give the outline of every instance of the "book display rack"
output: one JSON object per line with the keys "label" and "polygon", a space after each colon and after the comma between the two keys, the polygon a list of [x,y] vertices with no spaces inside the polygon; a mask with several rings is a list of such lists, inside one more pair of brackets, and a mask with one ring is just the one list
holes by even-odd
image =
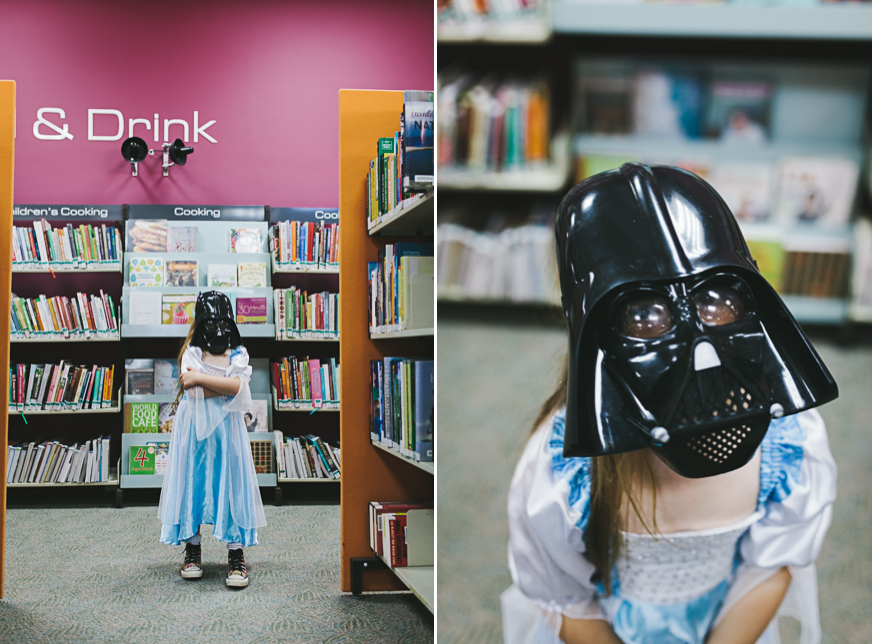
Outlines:
{"label": "book display rack", "polygon": [[[434,488],[432,471],[417,466],[414,459],[405,457],[398,451],[381,449],[371,438],[372,390],[371,364],[391,355],[433,360],[433,323],[422,323],[415,329],[397,331],[395,336],[372,334],[370,328],[370,294],[366,286],[372,265],[383,258],[387,245],[423,241],[415,238],[393,237],[388,227],[371,233],[368,229],[368,193],[365,180],[380,139],[395,135],[404,106],[404,92],[341,90],[339,98],[341,257],[340,287],[343,297],[340,313],[341,401],[340,431],[343,457],[343,480],[341,502],[342,524],[342,590],[357,593],[361,591],[411,589],[432,612],[435,594],[433,567],[396,568],[390,573],[385,562],[374,555],[370,540],[369,503],[376,500],[433,505]],[[432,243],[433,221],[414,223],[409,230]],[[430,200],[420,197],[421,205],[401,209],[411,214]],[[381,218],[394,220],[396,212]],[[402,217],[396,217],[397,226],[401,226]]]}
{"label": "book display rack", "polygon": [[[52,205],[30,204],[13,207],[10,351],[8,366],[8,435],[5,473],[9,487],[37,487],[59,485],[97,485],[111,488],[118,486],[119,420],[124,397],[119,386],[123,365],[120,331],[121,275],[124,207],[119,205]],[[98,343],[96,353],[90,343]]]}
{"label": "book display rack", "polygon": [[[568,184],[630,161],[680,166],[699,174],[714,186],[734,212],[760,268],[801,323],[841,324],[868,316],[868,306],[857,300],[867,279],[856,272],[863,263],[854,227],[868,170],[868,103],[871,70],[862,52],[872,38],[872,6],[834,3],[760,6],[749,3],[620,3],[556,0],[549,6],[555,38],[539,45],[480,45],[481,40],[451,41],[440,59],[440,116],[467,138],[461,140],[460,156],[473,160],[489,159],[494,146],[474,142],[487,128],[475,125],[474,113],[488,87],[468,81],[471,75],[451,75],[458,66],[477,58],[476,75],[499,70],[501,59],[519,56],[531,63],[552,60],[556,69],[565,58],[573,62],[552,81],[554,108],[570,110]],[[444,199],[440,208],[438,293],[440,301],[549,305],[556,308],[555,283],[545,235],[552,225],[551,217],[566,185],[546,187],[528,202],[526,222],[519,203],[496,202],[508,187],[477,179],[473,171],[455,181],[452,173],[439,172]],[[833,55],[809,60],[801,43],[812,39]],[[477,208],[468,198],[450,195],[461,189],[476,190],[470,197],[494,198],[492,207]],[[533,190],[519,175],[513,189]],[[564,97],[556,89],[571,88]]]}
{"label": "book display rack", "polygon": [[[270,375],[272,412],[287,441],[314,434],[330,445],[338,445],[340,434],[339,422],[340,391],[338,375],[340,371],[340,265],[339,242],[341,238],[338,209],[333,208],[270,208],[268,213],[275,319],[275,340],[270,347]],[[299,478],[286,471],[279,483],[339,483],[339,478]]]}

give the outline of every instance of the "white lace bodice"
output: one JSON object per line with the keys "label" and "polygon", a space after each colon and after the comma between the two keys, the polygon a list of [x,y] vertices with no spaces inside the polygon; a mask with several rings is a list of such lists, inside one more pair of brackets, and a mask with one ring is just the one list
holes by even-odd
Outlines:
{"label": "white lace bodice", "polygon": [[689,601],[706,593],[731,576],[738,540],[749,526],[760,517],[755,513],[739,523],[703,531],[685,532],[653,536],[649,534],[621,533],[625,540],[623,553],[617,562],[617,568],[621,597],[628,600],[660,604],[671,604]]}

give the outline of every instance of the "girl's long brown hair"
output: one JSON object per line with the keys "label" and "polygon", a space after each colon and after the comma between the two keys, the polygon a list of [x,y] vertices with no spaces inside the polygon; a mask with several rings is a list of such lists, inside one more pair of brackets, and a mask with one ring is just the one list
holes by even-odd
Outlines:
{"label": "girl's long brown hair", "polygon": [[[628,512],[631,508],[646,531],[653,535],[658,531],[654,514],[656,510],[656,498],[653,473],[644,451],[625,453],[591,458],[591,488],[590,513],[585,533],[586,555],[599,573],[608,596],[612,593],[611,572],[623,549],[622,531],[627,525]],[[564,361],[563,368],[556,388],[543,405],[533,426],[534,431],[558,410],[566,405],[568,370],[568,356]],[[636,489],[650,489],[652,500],[652,515],[650,523],[646,518]]]}
{"label": "girl's long brown hair", "polygon": [[[195,325],[195,320],[192,320],[189,330],[183,343],[178,358],[179,375],[181,376],[182,372],[182,359],[193,337]],[[184,392],[179,381],[178,392],[174,402],[174,404],[178,404]]]}

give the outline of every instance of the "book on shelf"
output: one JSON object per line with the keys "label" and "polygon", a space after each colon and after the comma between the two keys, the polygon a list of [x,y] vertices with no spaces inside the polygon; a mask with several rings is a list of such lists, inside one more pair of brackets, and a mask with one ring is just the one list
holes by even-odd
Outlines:
{"label": "book on shelf", "polygon": [[250,440],[250,445],[256,473],[261,474],[270,474],[275,473],[273,462],[273,451],[272,453],[273,443],[271,440]]}
{"label": "book on shelf", "polygon": [[401,163],[398,173],[401,178],[401,190],[398,196],[401,201],[405,193],[421,192],[434,188],[434,109],[433,92],[408,90],[404,94],[404,105],[401,119],[399,157]]}
{"label": "book on shelf", "polygon": [[270,249],[276,264],[298,266],[305,268],[323,268],[338,266],[338,250],[339,224],[320,221],[307,221],[288,220],[278,222],[269,229]]}
{"label": "book on shelf", "polygon": [[155,465],[157,450],[153,444],[150,445],[134,446],[129,447],[129,474],[134,475],[155,475]]}
{"label": "book on shelf", "polygon": [[289,356],[271,364],[271,383],[275,389],[279,408],[322,407],[338,409],[340,397],[339,386],[339,366],[337,358],[299,358],[295,356]]}
{"label": "book on shelf", "polygon": [[189,325],[194,318],[195,314],[197,294],[175,294],[163,293],[162,296],[161,320],[162,324],[175,325]]}
{"label": "book on shelf", "polygon": [[165,260],[159,257],[151,258],[143,258],[135,257],[130,259],[128,264],[129,286],[134,287],[160,287],[165,285]]}
{"label": "book on shelf", "polygon": [[172,402],[162,402],[158,404],[158,433],[169,433],[173,431],[174,422],[176,413],[176,405]]}
{"label": "book on shelf", "polygon": [[[403,330],[407,328],[407,315],[410,305],[414,275],[427,273],[433,275],[433,254],[434,248],[432,243],[404,243],[388,244],[378,252],[378,261],[368,263],[369,277],[369,326],[372,333]],[[431,321],[427,326],[433,326]]]}
{"label": "book on shelf", "polygon": [[229,249],[231,253],[258,253],[262,252],[262,231],[257,228],[234,228],[230,230],[230,242]]}
{"label": "book on shelf", "polygon": [[777,218],[784,224],[814,224],[835,227],[845,226],[850,219],[858,182],[859,168],[856,162],[848,158],[832,157],[783,157],[779,165],[779,186],[775,209]]}
{"label": "book on shelf", "polygon": [[167,252],[176,253],[191,253],[198,252],[198,228],[185,226],[169,226],[167,229]]}
{"label": "book on shelf", "polygon": [[128,311],[128,322],[132,325],[156,325],[162,323],[162,292],[154,290],[132,290],[127,293]]}
{"label": "book on shelf", "polygon": [[28,336],[32,333],[45,333],[68,337],[73,334],[115,333],[119,330],[115,306],[112,297],[101,290],[99,296],[95,294],[89,295],[80,292],[73,296],[55,296],[48,299],[44,294],[34,298],[20,298],[12,292],[10,330],[13,336]]}
{"label": "book on shelf", "polygon": [[169,441],[155,441],[153,442],[147,442],[146,447],[154,447],[154,464],[153,473],[156,475],[163,475],[167,472],[169,461]]}
{"label": "book on shelf", "polygon": [[781,292],[784,276],[786,252],[780,239],[747,237],[746,243],[760,273],[776,291]]}
{"label": "book on shelf", "polygon": [[265,324],[268,322],[267,297],[236,297],[236,322],[240,324]]}
{"label": "book on shelf", "polygon": [[159,403],[155,402],[124,402],[124,433],[157,433],[159,428]]}
{"label": "book on shelf", "polygon": [[268,404],[268,400],[252,400],[250,407],[243,412],[243,419],[247,432],[266,432],[270,431],[269,423]]}
{"label": "book on shelf", "polygon": [[128,221],[127,228],[128,234],[127,247],[128,251],[141,253],[156,252],[167,252],[168,246],[167,220],[134,220]]}
{"label": "book on shelf", "polygon": [[781,285],[781,293],[787,295],[796,295],[823,298],[843,298],[847,296],[851,265],[851,257],[850,250],[810,250],[787,247],[784,263],[784,273]]}
{"label": "book on shelf", "polygon": [[331,445],[319,437],[312,435],[297,437],[286,437],[277,429],[273,434],[273,445],[276,450],[276,461],[280,478],[298,479],[323,478],[338,480],[340,477],[341,465],[339,461],[339,448]]}
{"label": "book on shelf", "polygon": [[398,451],[401,455],[417,461],[432,462],[434,458],[433,430],[434,426],[433,361],[388,356],[382,359],[371,361],[371,392],[370,429],[371,439]]}
{"label": "book on shelf", "polygon": [[165,267],[165,285],[171,287],[185,287],[189,286],[196,287],[198,284],[198,265],[196,261],[167,260]]}
{"label": "book on shelf", "polygon": [[771,163],[747,161],[743,162],[721,161],[715,163],[707,180],[718,192],[739,222],[763,222],[770,219],[773,200],[774,178],[774,167]]}
{"label": "book on shelf", "polygon": [[155,393],[155,367],[153,359],[125,359],[125,365],[126,383],[125,394],[142,395],[149,395]]}
{"label": "book on shelf", "polygon": [[325,291],[311,294],[296,286],[285,289],[273,289],[275,321],[279,334],[291,338],[320,338],[339,339],[338,327],[339,294]]}
{"label": "book on shelf", "polygon": [[658,67],[637,69],[634,79],[633,121],[635,134],[645,136],[672,139],[699,139],[702,131],[702,111],[705,99],[705,83],[700,73],[689,69]]}
{"label": "book on shelf", "polygon": [[154,394],[174,394],[177,388],[179,376],[179,368],[176,360],[168,359],[156,359],[153,361],[154,377]]}
{"label": "book on shelf", "polygon": [[581,74],[576,86],[577,130],[591,134],[624,135],[633,132],[632,111],[634,87],[632,77],[626,73],[615,73],[611,74]]}
{"label": "book on shelf", "polygon": [[267,277],[267,268],[265,262],[240,262],[238,265],[238,278],[237,282],[239,287],[248,287],[259,288],[268,286]]}
{"label": "book on shelf", "polygon": [[377,556],[385,556],[390,553],[390,540],[388,539],[388,550],[385,549],[385,528],[390,529],[389,520],[399,515],[404,515],[411,510],[432,510],[432,503],[389,502],[370,501],[369,505],[370,539],[370,547]]}
{"label": "book on shelf", "polygon": [[86,409],[99,409],[111,407],[113,390],[114,366],[76,365],[62,361],[58,364],[12,364],[9,368],[9,411],[76,411]]}
{"label": "book on shelf", "polygon": [[726,144],[763,144],[770,138],[771,103],[773,90],[772,84],[765,80],[739,80],[715,78],[709,82],[705,111],[704,130],[705,136],[716,139]]}
{"label": "book on shelf", "polygon": [[9,446],[7,454],[7,483],[26,484],[59,484],[100,482],[110,480],[109,456],[110,450],[110,437],[104,436],[79,443],[67,445],[56,440],[39,443],[32,442],[28,443],[20,442]]}
{"label": "book on shelf", "polygon": [[207,285],[214,288],[237,287],[237,264],[209,264],[207,270]]}
{"label": "book on shelf", "polygon": [[121,237],[116,226],[103,224],[99,225],[83,224],[76,226],[69,224],[53,227],[49,221],[43,218],[32,222],[30,226],[13,226],[11,240],[13,265],[17,263],[43,263],[65,265],[72,264],[73,268],[83,265],[87,266],[93,263],[116,263],[121,259]]}

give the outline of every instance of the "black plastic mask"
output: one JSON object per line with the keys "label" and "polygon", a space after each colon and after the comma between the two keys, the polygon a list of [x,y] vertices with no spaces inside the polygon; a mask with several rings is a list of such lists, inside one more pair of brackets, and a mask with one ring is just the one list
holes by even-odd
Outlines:
{"label": "black plastic mask", "polygon": [[197,299],[195,314],[195,325],[191,343],[212,354],[221,355],[229,348],[239,346],[242,341],[234,319],[232,305],[227,295],[217,291],[202,292]]}
{"label": "black plastic mask", "polygon": [[556,225],[558,270],[570,335],[570,357],[564,454],[568,456],[596,456],[650,447],[677,473],[693,479],[732,471],[748,462],[763,439],[771,419],[817,406],[838,396],[836,383],[777,294],[758,272],[734,218],[717,193],[699,177],[678,168],[633,164],[595,176],[574,187],[560,205]]}

